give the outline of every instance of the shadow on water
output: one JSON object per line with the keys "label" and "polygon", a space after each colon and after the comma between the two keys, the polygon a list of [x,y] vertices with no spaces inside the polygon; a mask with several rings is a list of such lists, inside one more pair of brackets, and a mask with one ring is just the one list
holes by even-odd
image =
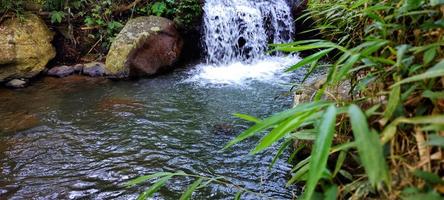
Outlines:
{"label": "shadow on water", "polygon": [[[238,112],[264,117],[290,106],[291,97],[284,95],[291,87],[271,82],[253,81],[246,87],[224,85],[204,86],[191,82],[184,81],[189,75],[189,70],[181,69],[171,74],[132,82],[113,82],[102,79],[92,79],[77,77],[62,79],[45,78],[26,89],[17,91],[0,90],[0,144],[0,198],[23,199],[133,199],[147,187],[124,188],[123,184],[132,178],[161,171],[173,171],[182,170],[189,173],[211,176],[225,176],[234,183],[276,199],[291,199],[297,188],[285,188],[290,166],[285,161],[286,154],[271,170],[267,170],[276,149],[271,149],[254,157],[247,154],[259,138],[249,140],[226,151],[220,151],[222,147],[250,124],[233,117],[232,114]],[[236,190],[222,185],[212,185],[207,188],[199,190],[195,197],[199,199],[231,199]],[[192,180],[186,179],[174,179],[156,195],[156,199],[177,199],[181,193]],[[257,196],[244,196],[248,199],[257,199]]]}

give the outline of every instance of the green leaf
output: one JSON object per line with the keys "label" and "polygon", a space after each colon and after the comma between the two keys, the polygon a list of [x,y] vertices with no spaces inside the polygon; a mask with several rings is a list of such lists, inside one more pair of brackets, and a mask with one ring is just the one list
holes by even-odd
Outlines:
{"label": "green leaf", "polygon": [[433,78],[440,77],[444,76],[444,60],[441,60],[440,62],[430,69],[424,73],[414,76],[408,78],[396,83],[390,87],[394,87],[403,84],[411,82],[414,82],[427,79]]}
{"label": "green leaf", "polygon": [[161,178],[149,188],[146,191],[139,195],[138,200],[144,200],[148,198],[153,196],[155,192],[157,192],[160,188],[164,186],[166,182],[174,176],[173,174],[166,176]]}
{"label": "green leaf", "polygon": [[237,113],[233,115],[241,119],[245,119],[244,120],[256,123],[260,122],[260,119],[257,118],[249,115],[241,114]]}
{"label": "green leaf", "polygon": [[253,126],[243,132],[238,136],[227,144],[224,148],[225,149],[226,149],[250,137],[259,132],[269,128],[281,122],[286,120],[291,116],[295,115],[299,113],[305,112],[314,108],[315,107],[320,109],[326,105],[328,105],[324,102],[320,101],[319,102],[315,102],[303,104],[299,104],[299,105],[293,108],[276,114],[257,123]]}
{"label": "green leaf", "polygon": [[309,112],[304,113],[292,118],[290,118],[281,124],[277,126],[268,134],[267,134],[255,148],[251,153],[251,154],[255,154],[267,148],[282,138],[287,134],[292,131],[296,129],[309,117],[314,113],[309,111]]}
{"label": "green leaf", "polygon": [[422,5],[423,0],[404,0],[404,3],[402,7],[400,8],[401,12],[405,12],[417,9],[418,8]]}
{"label": "green leaf", "polygon": [[443,148],[444,148],[444,137],[439,135],[433,134],[435,135],[428,135],[428,144],[432,146],[437,146]]}
{"label": "green leaf", "polygon": [[319,127],[319,133],[316,139],[311,155],[310,165],[308,179],[305,191],[303,195],[304,199],[310,200],[311,199],[319,180],[321,179],[323,171],[325,170],[330,150],[333,140],[335,129],[336,115],[337,113],[335,105],[329,106],[322,119],[321,123]]}
{"label": "green leaf", "polygon": [[284,152],[285,149],[293,143],[293,140],[291,139],[287,139],[281,146],[274,157],[269,167],[270,168],[275,165],[276,162],[279,158]]}
{"label": "green leaf", "polygon": [[433,173],[428,172],[419,170],[415,170],[413,174],[418,177],[421,178],[426,181],[430,184],[435,185],[439,184],[444,185],[444,180],[441,179],[441,177]]}
{"label": "green leaf", "polygon": [[65,13],[61,11],[53,11],[50,13],[51,17],[51,23],[61,23],[63,19],[63,18],[65,15]]}
{"label": "green leaf", "polygon": [[287,72],[294,71],[310,63],[318,61],[318,60],[326,55],[334,49],[335,48],[330,48],[318,52],[307,57],[300,61],[299,62],[288,69],[286,70]]}
{"label": "green leaf", "polygon": [[242,191],[237,192],[235,196],[234,200],[240,200],[242,195],[244,191],[240,190]]}
{"label": "green leaf", "polygon": [[386,120],[390,120],[390,119],[398,106],[400,101],[400,95],[401,89],[400,85],[393,87],[391,91],[389,96],[389,100],[385,111],[384,113],[384,117]]}
{"label": "green leaf", "polygon": [[166,4],[163,2],[157,2],[153,4],[151,8],[152,13],[156,15],[157,16],[161,16],[166,10]]}
{"label": "green leaf", "polygon": [[336,200],[338,195],[338,186],[336,185],[333,185],[329,186],[327,190],[325,192],[325,196],[324,200]]}
{"label": "green leaf", "polygon": [[159,172],[154,174],[145,176],[141,176],[133,180],[129,181],[126,184],[125,182],[125,186],[129,187],[137,185],[145,182],[152,179],[161,177],[170,175],[173,173],[169,172]]}
{"label": "green leaf", "polygon": [[379,140],[379,136],[376,132],[370,131],[366,118],[364,114],[359,107],[355,105],[351,105],[349,109],[349,114],[351,122],[353,132],[356,142],[356,144],[360,158],[370,182],[373,187],[377,186],[382,182],[389,183],[389,178],[388,167],[386,163],[384,154],[382,146]]}
{"label": "green leaf", "polygon": [[444,4],[444,0],[431,0],[430,2],[431,6],[435,6]]}
{"label": "green leaf", "polygon": [[436,55],[437,51],[437,47],[433,47],[435,48],[431,48],[424,52],[423,60],[424,64],[430,64],[428,63],[432,62]]}
{"label": "green leaf", "polygon": [[203,178],[200,178],[196,180],[193,184],[189,186],[187,190],[184,192],[180,198],[180,200],[188,200],[192,197],[192,193],[197,189],[202,182],[203,180]]}
{"label": "green leaf", "polygon": [[338,158],[336,162],[335,169],[332,176],[335,177],[339,171],[341,169],[346,157],[347,153],[347,151],[341,151],[339,154]]}

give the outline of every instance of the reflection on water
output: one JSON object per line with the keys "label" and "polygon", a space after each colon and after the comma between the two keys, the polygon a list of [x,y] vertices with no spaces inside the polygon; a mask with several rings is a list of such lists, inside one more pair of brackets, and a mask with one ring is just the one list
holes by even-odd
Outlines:
{"label": "reflection on water", "polygon": [[[237,111],[263,117],[275,111],[282,110],[290,104],[290,98],[285,95],[289,87],[276,84],[255,82],[248,87],[225,86],[221,87],[204,87],[192,82],[182,81],[188,77],[187,71],[179,70],[172,74],[150,79],[128,82],[115,82],[102,79],[91,79],[79,77],[70,77],[66,79],[57,79],[47,78],[26,89],[15,91],[0,89],[0,198],[25,199],[134,199],[145,187],[124,188],[123,183],[135,177],[161,171],[173,171],[182,170],[188,173],[215,176],[225,176],[235,183],[277,199],[291,199],[296,188],[285,188],[290,167],[282,158],[270,172],[268,166],[273,157],[274,149],[255,156],[247,155],[257,140],[250,140],[227,151],[219,151],[224,145],[236,135],[215,130],[221,126],[228,126],[236,134],[250,125],[231,116]],[[197,199],[231,199],[235,189],[216,184],[200,190],[196,194]],[[155,199],[177,199],[181,192],[192,180],[178,179],[170,182],[161,190]],[[244,196],[248,199],[258,199],[253,196]]]}

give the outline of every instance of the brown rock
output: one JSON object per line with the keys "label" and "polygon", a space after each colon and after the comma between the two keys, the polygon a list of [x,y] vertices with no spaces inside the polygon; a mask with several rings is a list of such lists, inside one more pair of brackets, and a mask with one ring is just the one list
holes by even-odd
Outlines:
{"label": "brown rock", "polygon": [[148,17],[140,17],[130,20],[116,38],[112,45],[107,57],[106,64],[106,71],[108,75],[124,78],[129,76],[134,77],[144,76],[156,74],[161,70],[170,66],[179,58],[183,44],[182,39],[177,31],[173,21],[161,17],[152,16]]}

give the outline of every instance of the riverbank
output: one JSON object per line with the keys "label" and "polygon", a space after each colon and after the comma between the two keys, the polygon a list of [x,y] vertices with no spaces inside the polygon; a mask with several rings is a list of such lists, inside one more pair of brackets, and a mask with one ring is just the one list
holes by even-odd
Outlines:
{"label": "riverbank", "polygon": [[[282,139],[286,140],[281,148],[293,145],[293,140],[297,140],[293,157],[298,158],[292,171],[293,177],[287,184],[305,184],[303,199],[317,198],[362,199],[366,198],[387,199],[441,199],[443,195],[443,133],[444,117],[443,113],[444,64],[442,47],[444,43],[444,28],[439,24],[444,14],[444,6],[441,2],[427,1],[406,2],[391,1],[379,2],[342,0],[344,1],[310,1],[308,11],[305,16],[316,22],[312,33],[319,33],[319,40],[309,40],[280,45],[273,45],[276,51],[295,52],[314,52],[292,67],[289,71],[308,65],[309,72],[317,68],[327,68],[328,72],[324,82],[306,85],[296,96],[307,100],[293,108],[259,121],[229,143],[228,147],[238,143],[258,133],[271,129],[251,152],[256,154]],[[344,82],[349,85],[344,99],[341,86]],[[321,59],[326,59],[330,61],[322,64]],[[307,145],[309,150],[302,151]],[[243,116],[247,120],[252,118]]]}

